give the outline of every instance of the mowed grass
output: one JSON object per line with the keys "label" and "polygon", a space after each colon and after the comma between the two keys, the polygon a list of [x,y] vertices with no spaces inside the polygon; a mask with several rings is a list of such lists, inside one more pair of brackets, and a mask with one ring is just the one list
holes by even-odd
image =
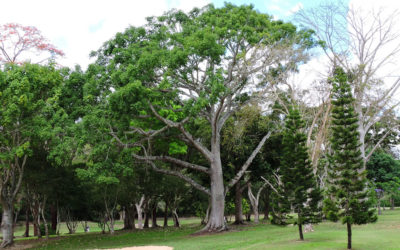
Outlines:
{"label": "mowed grass", "polygon": [[[165,229],[161,228],[157,229],[152,229],[118,232],[114,235],[104,235],[92,232],[87,234],[74,235],[39,243],[35,249],[103,249],[133,246],[154,245],[159,245],[170,246],[176,249],[346,249],[347,237],[346,227],[340,223],[324,222],[318,225],[314,226],[314,232],[306,233],[304,242],[298,241],[298,231],[296,226],[277,226],[264,223],[257,225],[248,225],[236,227],[232,226],[230,231],[222,233],[207,235],[195,236],[191,235],[201,228],[198,224],[198,220],[192,219],[183,221],[184,226],[180,229],[171,228]],[[387,210],[379,218],[377,223],[359,226],[353,226],[353,249],[400,249],[400,210],[398,209],[393,211]]]}

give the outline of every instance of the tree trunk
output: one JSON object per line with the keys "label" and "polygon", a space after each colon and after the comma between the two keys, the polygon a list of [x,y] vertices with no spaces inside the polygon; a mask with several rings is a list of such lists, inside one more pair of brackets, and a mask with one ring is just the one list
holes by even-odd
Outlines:
{"label": "tree trunk", "polygon": [[240,181],[237,182],[235,186],[235,220],[234,224],[243,224],[243,217],[242,200],[242,191],[240,185]]}
{"label": "tree trunk", "polygon": [[1,226],[3,239],[1,246],[2,248],[13,245],[13,214],[14,216],[13,209],[14,207],[12,201],[10,205],[9,202],[3,202],[2,205],[2,209],[3,209]]}
{"label": "tree trunk", "polygon": [[157,222],[157,202],[155,202],[152,208],[152,212],[151,210],[152,216],[152,228],[154,228],[158,227]]}
{"label": "tree trunk", "polygon": [[135,210],[134,206],[127,205],[129,206],[125,208],[124,225],[124,229],[126,230],[130,230],[135,228]]}
{"label": "tree trunk", "polygon": [[51,229],[54,230],[55,233],[57,229],[57,210],[55,205],[53,204],[52,203],[50,207],[51,217]]}
{"label": "tree trunk", "polygon": [[143,229],[143,216],[142,218],[143,213],[142,208],[140,206],[136,205],[137,212],[138,218],[138,227],[139,229]]}
{"label": "tree trunk", "polygon": [[395,205],[394,202],[394,197],[391,197],[390,202],[391,200],[391,210],[394,210]]}
{"label": "tree trunk", "polygon": [[29,208],[28,204],[27,204],[25,212],[25,218],[26,216],[25,223],[25,230],[24,237],[29,237],[29,223],[30,225],[29,220]]}
{"label": "tree trunk", "polygon": [[251,220],[251,211],[249,211],[246,215],[246,221],[250,222]]}
{"label": "tree trunk", "polygon": [[347,221],[347,225],[348,241],[347,248],[350,249],[352,249],[352,237],[351,224],[348,222]]}
{"label": "tree trunk", "polygon": [[165,204],[164,215],[164,223],[163,227],[168,227],[168,207],[169,205],[168,200],[165,200]]}
{"label": "tree trunk", "polygon": [[143,228],[149,228],[149,224],[150,212],[149,213],[148,209],[146,209],[144,223]]}
{"label": "tree trunk", "polygon": [[174,208],[172,212],[174,224],[174,227],[180,227],[179,217],[178,216],[177,212],[177,208]]}
{"label": "tree trunk", "polygon": [[259,214],[258,210],[259,198],[260,191],[262,190],[261,187],[256,197],[253,195],[251,187],[251,183],[249,181],[248,186],[248,195],[251,205],[254,215],[254,221],[255,223],[259,223]]}
{"label": "tree trunk", "polygon": [[264,220],[269,220],[270,206],[270,193],[268,188],[265,193],[265,199],[264,204],[265,202],[264,215]]}
{"label": "tree trunk", "polygon": [[[210,212],[209,219],[205,227],[200,231],[204,231],[215,232],[222,231],[228,229],[224,217],[224,213],[225,199],[223,177],[222,168],[220,155],[219,148],[212,151],[217,150],[219,151],[214,154],[213,160],[211,164],[210,174],[211,184],[211,198],[210,196],[211,204],[211,208]],[[219,147],[219,143],[218,145],[212,147]]]}
{"label": "tree trunk", "polygon": [[[47,222],[46,220],[44,210],[45,212],[46,198],[44,198],[42,206],[40,209],[42,218],[43,220],[45,232],[46,240],[50,239],[49,238],[49,234]],[[39,218],[40,220],[40,215]]]}
{"label": "tree trunk", "polygon": [[304,239],[302,227],[302,224],[300,223],[298,223],[298,227],[300,239],[301,240],[303,241]]}
{"label": "tree trunk", "polygon": [[382,200],[378,199],[378,215],[381,215],[382,213],[381,208],[381,204],[380,206],[381,201]]}

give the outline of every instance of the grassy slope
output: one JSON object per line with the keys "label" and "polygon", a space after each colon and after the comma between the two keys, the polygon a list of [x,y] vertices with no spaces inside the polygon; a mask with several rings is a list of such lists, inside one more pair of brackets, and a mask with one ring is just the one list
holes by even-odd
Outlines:
{"label": "grassy slope", "polygon": [[[266,224],[262,224],[255,226],[246,226],[234,229],[229,232],[211,235],[191,236],[190,234],[199,229],[198,225],[194,227],[189,224],[182,229],[176,229],[170,228],[166,230],[161,229],[130,232],[121,232],[114,236],[104,235],[96,233],[66,237],[60,240],[53,240],[40,246],[40,249],[84,249],[124,247],[138,245],[164,245],[171,246],[175,249],[288,249],[346,249],[347,236],[345,226],[339,223],[324,222],[314,227],[315,231],[311,233],[306,233],[304,242],[297,241],[298,235],[297,227],[290,226],[282,227]],[[400,210],[394,211],[384,211],[384,215],[380,216],[378,223],[360,226],[354,226],[353,233],[353,249],[400,249]],[[190,224],[194,220],[189,220],[185,222]]]}

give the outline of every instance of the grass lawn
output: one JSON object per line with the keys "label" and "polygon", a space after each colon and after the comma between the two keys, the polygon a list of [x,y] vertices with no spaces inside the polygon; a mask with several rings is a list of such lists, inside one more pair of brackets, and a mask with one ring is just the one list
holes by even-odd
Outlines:
{"label": "grass lawn", "polygon": [[[153,229],[119,232],[112,236],[108,234],[104,235],[94,232],[63,237],[45,242],[41,242],[37,244],[35,249],[99,249],[146,245],[164,245],[174,247],[174,249],[346,249],[347,235],[345,226],[340,223],[325,222],[318,225],[314,226],[314,232],[306,233],[304,242],[298,241],[298,234],[297,227],[293,226],[276,226],[268,224],[248,225],[237,227],[232,226],[230,231],[212,235],[192,236],[191,234],[199,230],[198,220],[194,219],[183,220],[183,228],[177,229],[171,227],[167,229]],[[380,216],[377,223],[353,227],[353,249],[400,249],[400,210],[398,209],[393,211],[387,210]]]}

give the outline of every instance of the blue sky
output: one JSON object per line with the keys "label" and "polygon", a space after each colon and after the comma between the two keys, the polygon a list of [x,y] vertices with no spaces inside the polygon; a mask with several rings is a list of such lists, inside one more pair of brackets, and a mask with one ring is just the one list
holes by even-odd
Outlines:
{"label": "blue sky", "polygon": [[[92,50],[96,50],[106,41],[110,39],[118,32],[124,31],[129,25],[138,26],[145,24],[145,18],[149,16],[157,16],[172,8],[181,9],[188,12],[195,7],[202,7],[210,3],[218,7],[223,6],[225,0],[148,0],[144,1],[116,0],[73,0],[3,0],[2,5],[3,12],[0,16],[0,24],[15,22],[27,26],[36,26],[49,41],[65,52],[66,56],[58,61],[63,65],[72,67],[76,64],[81,64],[84,68],[90,63],[89,54]],[[233,0],[231,2],[237,5],[248,4],[253,4],[258,11],[272,15],[276,18],[289,21],[292,13],[301,8],[308,8],[316,5],[322,1],[302,0],[255,0],[251,1]]]}

